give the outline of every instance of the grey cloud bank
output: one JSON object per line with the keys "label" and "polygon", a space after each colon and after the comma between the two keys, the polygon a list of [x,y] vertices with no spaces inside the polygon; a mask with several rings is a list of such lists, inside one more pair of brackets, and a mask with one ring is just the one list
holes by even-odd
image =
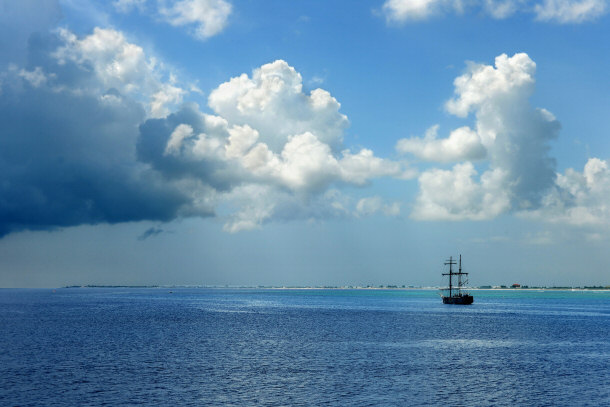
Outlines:
{"label": "grey cloud bank", "polygon": [[[209,92],[208,112],[187,100],[189,93],[174,76],[117,30],[96,28],[88,35],[78,36],[63,28],[50,33],[30,32],[26,35],[17,24],[6,27],[29,45],[10,48],[0,65],[0,237],[18,230],[44,230],[84,224],[128,222],[146,220],[164,222],[183,217],[218,217],[229,232],[258,228],[272,220],[313,219],[380,214],[397,217],[402,209],[399,202],[385,202],[380,196],[352,198],[340,192],[341,187],[365,187],[378,178],[412,179],[418,176],[419,190],[410,217],[420,220],[486,220],[511,211],[534,219],[575,224],[607,223],[610,216],[602,201],[610,194],[610,174],[606,160],[591,158],[582,173],[571,169],[563,175],[556,172],[554,159],[549,156],[550,142],[557,137],[560,125],[550,112],[530,106],[529,100],[534,90],[535,63],[526,53],[497,56],[495,65],[469,64],[466,72],[455,80],[455,97],[445,104],[448,113],[465,118],[472,114],[476,125],[454,129],[445,140],[437,137],[438,126],[432,126],[425,137],[398,140],[397,152],[440,164],[454,163],[452,168],[429,168],[418,173],[405,158],[393,160],[376,156],[369,148],[348,149],[343,141],[349,122],[338,101],[325,89],[304,90],[301,74],[284,60],[276,60],[228,80]],[[45,32],[55,19],[50,2],[50,18],[39,20],[33,29]]]}
{"label": "grey cloud bank", "polygon": [[[2,137],[0,141],[0,236],[23,229],[40,230],[86,224],[127,222],[144,220],[165,221],[188,216],[215,216],[217,206],[237,208],[225,215],[229,231],[251,229],[275,217],[326,216],[337,213],[341,205],[334,194],[325,194],[332,184],[364,185],[372,178],[384,176],[404,177],[405,169],[402,164],[376,157],[367,148],[355,153],[342,149],[342,137],[348,119],[339,112],[339,103],[327,92],[319,88],[308,94],[303,93],[300,74],[282,60],[256,69],[251,79],[245,74],[221,85],[211,93],[210,105],[225,117],[202,113],[197,105],[188,103],[175,107],[185,93],[177,84],[164,81],[163,74],[146,56],[142,48],[128,42],[116,31],[96,28],[91,35],[80,38],[64,29],[51,34],[33,33],[29,38],[26,64],[7,64],[1,74],[0,113]],[[330,207],[327,211],[309,207],[321,202],[317,195]]]}
{"label": "grey cloud bank", "polygon": [[[138,135],[137,126],[144,117],[142,106],[112,89],[101,95],[90,94],[78,85],[94,80],[90,73],[71,63],[59,65],[48,55],[57,43],[55,37],[35,36],[30,39],[29,64],[24,68],[12,68],[3,74],[0,98],[0,117],[2,136],[0,140],[0,235],[22,229],[45,229],[89,223],[107,222],[112,223],[146,219],[169,220],[176,216],[179,207],[187,203],[187,197],[172,186],[164,182],[160,176],[135,161],[134,145]],[[38,71],[42,77],[34,80],[30,74]]]}

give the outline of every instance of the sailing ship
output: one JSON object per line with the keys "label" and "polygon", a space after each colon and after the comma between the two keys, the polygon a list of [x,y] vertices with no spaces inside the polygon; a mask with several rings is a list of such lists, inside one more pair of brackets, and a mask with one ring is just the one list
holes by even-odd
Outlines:
{"label": "sailing ship", "polygon": [[[462,278],[462,276],[467,276],[469,273],[462,272],[461,255],[459,256],[459,272],[453,272],[453,265],[457,265],[457,263],[452,257],[443,264],[445,265],[449,265],[449,273],[443,273],[442,276],[449,276],[449,287],[442,289],[441,295],[444,304],[469,305],[473,303],[473,296],[468,293],[463,291],[462,287],[468,283],[467,278]],[[454,284],[453,277],[457,275],[457,286]],[[442,295],[445,293],[449,295]]]}

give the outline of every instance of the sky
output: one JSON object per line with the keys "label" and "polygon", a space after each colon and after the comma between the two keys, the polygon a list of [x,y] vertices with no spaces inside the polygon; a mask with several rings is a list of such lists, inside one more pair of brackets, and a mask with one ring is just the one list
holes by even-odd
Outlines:
{"label": "sky", "polygon": [[610,0],[389,0],[361,1],[209,0],[0,0],[0,287],[57,287],[69,285],[247,285],[302,286],[341,285],[441,285],[444,260],[461,254],[472,285],[610,285],[606,254],[610,248]]}

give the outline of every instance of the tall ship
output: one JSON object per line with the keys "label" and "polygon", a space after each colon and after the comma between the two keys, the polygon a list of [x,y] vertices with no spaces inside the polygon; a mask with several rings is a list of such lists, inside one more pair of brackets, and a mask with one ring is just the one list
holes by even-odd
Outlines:
{"label": "tall ship", "polygon": [[[473,303],[473,296],[467,292],[463,291],[463,287],[468,283],[467,277],[463,277],[469,274],[462,271],[461,258],[460,254],[458,272],[453,271],[453,266],[458,264],[452,257],[443,264],[445,265],[449,265],[449,273],[443,273],[442,276],[449,276],[449,283],[448,288],[441,289],[441,296],[444,304],[469,305]],[[456,286],[454,278],[457,276],[457,284]]]}

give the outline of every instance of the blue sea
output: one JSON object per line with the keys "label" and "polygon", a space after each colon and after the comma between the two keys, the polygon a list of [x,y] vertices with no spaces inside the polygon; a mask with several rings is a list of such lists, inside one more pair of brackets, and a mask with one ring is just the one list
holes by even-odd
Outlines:
{"label": "blue sea", "polygon": [[235,406],[610,406],[610,291],[474,291],[475,303],[470,306],[443,305],[435,290],[215,289],[155,288],[69,288],[52,290],[0,289],[0,406],[111,406],[134,405]]}

